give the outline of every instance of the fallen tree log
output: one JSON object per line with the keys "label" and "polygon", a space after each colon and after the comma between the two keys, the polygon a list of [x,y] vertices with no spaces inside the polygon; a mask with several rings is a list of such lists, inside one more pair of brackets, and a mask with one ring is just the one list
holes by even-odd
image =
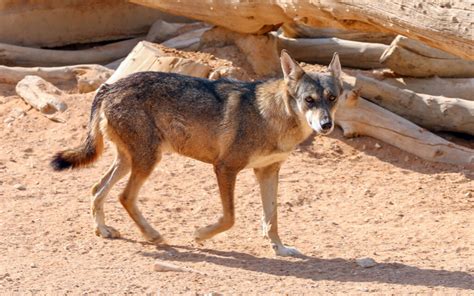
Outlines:
{"label": "fallen tree log", "polygon": [[209,66],[193,61],[189,59],[170,56],[158,47],[146,41],[142,41],[135,47],[120,65],[111,77],[105,83],[111,84],[122,78],[135,72],[150,71],[157,71],[178,73],[198,77],[207,78],[211,70]]}
{"label": "fallen tree log", "polygon": [[325,64],[329,64],[335,51],[338,52],[342,66],[364,69],[371,69],[384,67],[380,62],[381,55],[389,46],[382,44],[360,42],[331,38],[311,39],[301,38],[295,39],[278,36],[278,50],[286,49],[292,57],[301,62]]}
{"label": "fallen tree log", "polygon": [[474,135],[474,101],[421,94],[405,89],[401,89],[370,77],[360,75],[356,77],[355,88],[361,89],[361,96],[419,125],[431,130],[438,131],[444,131],[459,132]]}
{"label": "fallen tree log", "polygon": [[428,77],[432,76],[447,77],[474,77],[474,61],[467,61],[442,51],[425,45],[419,41],[411,40],[403,36],[398,36],[382,55],[380,61],[385,67],[389,68],[396,73],[402,75],[416,77]]}
{"label": "fallen tree log", "polygon": [[422,79],[418,78],[409,78],[405,77],[403,78],[388,78],[381,80],[384,82],[399,88],[404,88],[419,93],[436,96],[441,96],[453,98],[458,98],[466,100],[474,101],[474,78],[440,78],[438,77]]}
{"label": "fallen tree log", "polygon": [[360,75],[370,77],[396,87],[413,91],[417,93],[438,96],[442,96],[452,98],[458,98],[471,101],[474,101],[474,78],[441,78],[437,77],[427,78],[398,77],[386,76],[384,72],[372,71],[366,71],[350,69],[346,69],[343,78],[344,82],[354,87],[356,82],[356,77]]}
{"label": "fallen tree log", "polygon": [[431,161],[456,164],[474,164],[474,150],[452,143],[405,119],[358,96],[357,91],[346,91],[344,97],[340,99],[339,106],[336,112],[336,124],[343,128],[344,136],[349,137],[360,135],[365,135],[378,139],[417,156],[423,159]]}
{"label": "fallen tree log", "polygon": [[33,66],[57,66],[83,64],[106,64],[123,57],[127,55],[139,41],[143,40],[143,37],[136,38],[112,43],[102,46],[81,50],[58,50],[31,48],[24,47],[0,43],[0,64],[11,66],[22,66],[26,67]]}
{"label": "fallen tree log", "polygon": [[131,2],[159,9],[166,12],[200,20],[243,33],[266,33],[285,23],[290,23],[295,20],[314,27],[331,27],[343,29],[365,31],[376,31],[399,34],[424,42],[431,46],[438,48],[469,60],[474,60],[474,47],[472,21],[473,8],[469,1],[455,0],[449,2],[427,3],[422,0],[389,1],[363,0],[345,1],[341,0],[329,1],[308,1],[304,0],[290,1],[277,0],[273,1],[244,1],[222,0],[209,3],[205,1],[183,0],[179,2],[168,0],[128,0]]}
{"label": "fallen tree log", "polygon": [[67,105],[61,101],[60,97],[63,96],[63,92],[47,81],[38,76],[28,75],[18,83],[15,88],[18,95],[30,105],[45,115],[50,116],[58,112],[62,112],[67,109]]}
{"label": "fallen tree log", "polygon": [[102,66],[98,65],[73,65],[75,66],[53,67],[34,67],[30,68],[24,67],[12,67],[0,66],[0,82],[4,83],[15,84],[17,83],[25,77],[29,75],[33,75],[38,76],[53,83],[62,83],[66,81],[72,81],[76,83],[79,92],[83,93],[92,91],[96,89],[112,75],[113,71]]}
{"label": "fallen tree log", "polygon": [[290,38],[335,38],[353,41],[375,43],[390,45],[397,35],[377,31],[365,32],[360,31],[335,28],[316,27],[312,27],[299,22],[294,22],[292,23],[287,23],[283,24],[282,28],[284,36]]}

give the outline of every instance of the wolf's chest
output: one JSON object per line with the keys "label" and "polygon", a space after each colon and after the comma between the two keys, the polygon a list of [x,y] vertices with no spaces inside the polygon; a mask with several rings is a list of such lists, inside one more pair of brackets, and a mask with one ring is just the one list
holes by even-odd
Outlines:
{"label": "wolf's chest", "polygon": [[251,156],[247,165],[246,168],[258,168],[267,166],[277,162],[280,162],[285,160],[288,158],[289,152],[276,152],[278,153],[264,154],[260,154]]}

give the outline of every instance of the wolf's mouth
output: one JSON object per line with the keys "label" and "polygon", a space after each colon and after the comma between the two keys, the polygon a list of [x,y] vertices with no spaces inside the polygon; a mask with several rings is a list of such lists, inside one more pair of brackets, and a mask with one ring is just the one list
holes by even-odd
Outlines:
{"label": "wolf's mouth", "polygon": [[324,130],[321,126],[319,120],[312,110],[310,110],[306,112],[305,116],[309,125],[313,130],[319,134],[326,135],[330,134],[333,130],[334,129],[334,125],[329,129],[328,130]]}
{"label": "wolf's mouth", "polygon": [[319,123],[319,121],[311,110],[306,112],[305,116],[309,125],[312,129],[318,133],[323,133],[322,129]]}

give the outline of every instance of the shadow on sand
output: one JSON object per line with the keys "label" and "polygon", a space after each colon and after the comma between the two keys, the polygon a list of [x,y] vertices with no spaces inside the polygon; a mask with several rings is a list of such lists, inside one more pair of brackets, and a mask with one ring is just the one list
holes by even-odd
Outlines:
{"label": "shadow on sand", "polygon": [[[432,162],[424,160],[390,145],[369,137],[351,138],[346,138],[343,136],[340,128],[336,128],[332,134],[329,137],[340,141],[350,146],[354,149],[371,156],[375,157],[384,162],[389,163],[399,168],[424,174],[449,173],[462,173],[467,179],[474,180],[474,164],[466,164],[462,165],[439,163]],[[309,138],[299,145],[299,147],[303,152],[307,153],[312,157],[319,158],[323,158],[325,155],[315,152],[312,147],[317,141],[317,137],[314,133]],[[463,144],[470,149],[472,145],[469,140],[463,140],[459,139],[460,144]],[[384,147],[380,149],[374,148],[376,142],[380,144]],[[407,156],[411,161],[404,161]],[[365,145],[365,149],[361,148]]]}
{"label": "shadow on sand", "polygon": [[307,256],[303,256],[298,259],[256,257],[248,254],[232,251],[221,251],[180,246],[167,246],[167,252],[141,252],[143,256],[166,260],[182,262],[206,262],[231,268],[235,268],[280,276],[288,276],[317,281],[325,280],[343,282],[375,282],[393,284],[433,287],[437,286],[470,290],[474,290],[474,276],[466,272],[456,271],[448,271],[432,269],[424,269],[399,263],[380,263],[371,268],[358,267],[354,261],[340,258],[330,259],[323,259]]}

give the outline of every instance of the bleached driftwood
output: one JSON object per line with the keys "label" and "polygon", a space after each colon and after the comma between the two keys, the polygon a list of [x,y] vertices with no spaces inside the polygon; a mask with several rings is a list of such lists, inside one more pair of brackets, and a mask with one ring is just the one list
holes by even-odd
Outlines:
{"label": "bleached driftwood", "polygon": [[435,47],[467,59],[474,60],[474,48],[472,20],[473,10],[470,1],[457,0],[429,3],[423,0],[397,0],[393,1],[361,0],[345,1],[341,0],[327,1],[310,1],[304,0],[286,1],[282,0],[268,1],[264,0],[248,1],[218,0],[210,2],[206,1],[182,0],[178,2],[170,0],[129,0],[132,2],[159,9],[163,11],[204,21],[243,33],[264,33],[273,30],[280,25],[295,20],[316,27],[331,27],[351,30],[368,31],[375,31],[402,34],[412,39],[416,39]]}
{"label": "bleached driftwood", "polygon": [[309,26],[299,22],[283,23],[282,29],[285,37],[292,38],[335,38],[353,41],[375,43],[379,43],[389,45],[393,40],[397,36],[393,34],[375,31],[369,32],[365,32],[354,30],[349,30],[336,28],[314,27]]}
{"label": "bleached driftwood", "polygon": [[358,93],[353,91],[346,91],[344,97],[340,99],[339,106],[336,112],[336,122],[343,130],[345,136],[350,137],[361,135],[369,136],[383,141],[426,160],[438,162],[457,164],[474,164],[474,150],[453,143],[446,140],[411,122],[404,118],[397,115],[358,96]]}
{"label": "bleached driftwood", "polygon": [[112,75],[114,71],[99,65],[73,65],[75,66],[53,67],[34,67],[30,68],[26,67],[12,67],[0,66],[0,82],[14,84],[18,83],[21,80],[28,75],[35,75],[54,83],[58,82],[62,83],[66,81],[72,81],[77,83],[78,90],[82,93],[92,91],[96,89]]}
{"label": "bleached driftwood", "polygon": [[407,89],[401,89],[370,77],[359,75],[356,79],[355,87],[361,90],[361,96],[399,115],[404,117],[413,122],[428,129],[436,131],[449,131],[465,133],[474,135],[474,101],[465,100],[440,96],[434,96],[423,94],[419,94]]}
{"label": "bleached driftwood", "polygon": [[397,36],[388,49],[382,55],[380,61],[384,66],[389,68],[396,73],[402,75],[416,77],[428,77],[432,76],[447,77],[474,77],[474,60],[468,61],[447,53],[435,48],[430,47],[418,41],[412,40],[402,36]]}
{"label": "bleached driftwood", "polygon": [[62,112],[66,110],[68,106],[59,98],[64,95],[63,92],[47,81],[38,76],[29,75],[22,79],[16,86],[16,92],[21,97],[30,105],[45,115],[50,116],[57,112]]}
{"label": "bleached driftwood", "polygon": [[11,66],[57,66],[83,64],[106,64],[123,57],[127,55],[139,41],[143,40],[143,37],[136,38],[112,43],[102,46],[81,50],[58,50],[31,48],[12,45],[0,43],[0,64]]}
{"label": "bleached driftwood", "polygon": [[175,57],[171,56],[160,49],[160,47],[146,41],[142,41],[135,47],[117,69],[112,76],[108,79],[106,83],[112,83],[132,73],[144,71],[157,71],[178,73],[198,77],[207,77],[212,69],[208,66],[188,59]]}
{"label": "bleached driftwood", "polygon": [[297,39],[278,36],[278,46],[279,50],[286,49],[292,57],[299,61],[311,63],[329,64],[335,51],[338,52],[342,66],[364,69],[370,69],[383,67],[380,61],[380,57],[384,51],[389,47],[383,44],[358,42],[355,41],[343,40],[336,38],[322,38],[318,39],[298,38]]}

